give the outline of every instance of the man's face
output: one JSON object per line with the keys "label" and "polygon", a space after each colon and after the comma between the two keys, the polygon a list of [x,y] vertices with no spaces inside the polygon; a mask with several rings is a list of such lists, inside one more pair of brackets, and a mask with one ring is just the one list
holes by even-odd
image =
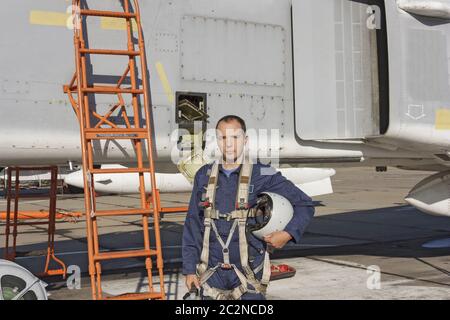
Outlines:
{"label": "man's face", "polygon": [[218,127],[216,132],[218,145],[223,157],[224,163],[235,163],[241,156],[244,150],[245,145],[247,142],[247,138],[238,121],[233,120],[228,122],[223,121],[219,123]]}

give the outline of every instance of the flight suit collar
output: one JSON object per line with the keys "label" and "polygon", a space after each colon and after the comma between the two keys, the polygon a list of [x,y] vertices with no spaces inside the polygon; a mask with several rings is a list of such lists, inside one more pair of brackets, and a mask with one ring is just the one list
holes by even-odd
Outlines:
{"label": "flight suit collar", "polygon": [[[234,170],[231,174],[237,173],[239,174],[242,167],[242,164]],[[222,163],[219,163],[219,171],[220,171],[224,174],[225,174],[224,170],[222,166]]]}

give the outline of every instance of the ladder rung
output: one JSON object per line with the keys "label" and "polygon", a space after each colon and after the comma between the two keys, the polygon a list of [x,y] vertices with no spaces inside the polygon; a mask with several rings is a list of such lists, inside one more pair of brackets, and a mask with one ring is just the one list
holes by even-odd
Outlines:
{"label": "ladder rung", "polygon": [[115,139],[113,140],[120,139],[148,139],[148,133],[147,129],[85,129],[85,138],[89,140],[106,140]]}
{"label": "ladder rung", "polygon": [[111,17],[120,18],[135,18],[137,14],[131,13],[120,12],[108,11],[93,10],[85,9],[81,9],[80,11],[80,15],[89,16]]}
{"label": "ladder rung", "polygon": [[155,292],[151,293],[150,292],[146,293],[128,293],[117,296],[103,298],[106,300],[138,300],[157,299],[161,299],[163,298],[163,294],[159,292]]}
{"label": "ladder rung", "polygon": [[154,211],[151,209],[126,209],[122,210],[98,210],[94,212],[95,216],[99,217],[112,216],[120,216],[141,215],[147,215],[152,213]]}
{"label": "ladder rung", "polygon": [[143,173],[150,172],[152,171],[148,168],[117,168],[115,169],[94,169],[90,170],[91,173],[96,174],[112,174],[131,173]]}
{"label": "ladder rung", "polygon": [[94,259],[95,261],[99,261],[117,259],[133,258],[153,256],[157,254],[157,251],[152,249],[148,250],[143,249],[145,250],[132,250],[126,251],[108,252],[104,252],[94,255]]}
{"label": "ladder rung", "polygon": [[105,94],[118,93],[140,94],[141,94],[145,93],[143,89],[142,89],[121,88],[104,86],[93,86],[95,87],[82,88],[82,92],[91,93]]}
{"label": "ladder rung", "polygon": [[116,55],[133,56],[137,56],[141,53],[138,51],[116,50],[108,49],[107,49],[80,49],[80,53],[94,54],[109,55]]}
{"label": "ladder rung", "polygon": [[43,276],[52,276],[65,275],[66,273],[64,269],[55,269],[53,270],[49,270],[46,272],[41,273],[37,276],[45,277]]}

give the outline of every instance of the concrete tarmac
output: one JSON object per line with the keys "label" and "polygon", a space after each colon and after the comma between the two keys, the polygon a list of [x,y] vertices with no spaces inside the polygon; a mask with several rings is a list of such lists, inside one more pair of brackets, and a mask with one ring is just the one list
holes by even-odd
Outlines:
{"label": "concrete tarmac", "polygon": [[[429,216],[404,203],[403,198],[414,185],[432,173],[416,171],[407,171],[389,168],[388,172],[377,172],[372,168],[338,168],[336,175],[332,178],[334,193],[313,198],[316,203],[316,215],[300,244],[287,246],[272,255],[273,264],[286,263],[296,268],[297,272],[293,278],[274,281],[269,285],[267,299],[450,299],[450,248],[424,248],[424,244],[434,240],[450,238],[450,218]],[[56,253],[66,264],[79,266],[83,274],[80,289],[68,289],[66,282],[59,277],[46,278],[51,299],[91,299],[88,274],[84,219],[77,221],[57,221]],[[181,262],[181,238],[185,214],[166,214],[162,221],[162,240],[164,248],[165,274],[165,288],[169,299],[181,299],[185,292],[184,279],[180,272]],[[142,259],[110,261],[104,263],[103,289],[106,295],[115,295],[120,293],[145,291],[148,286]],[[100,218],[100,245],[102,250],[115,250],[142,247],[141,219],[137,217],[115,218]],[[46,226],[21,227],[18,239],[18,256],[16,262],[37,273],[43,270],[44,257],[34,255],[46,247]],[[106,195],[98,198],[98,209],[123,209],[135,207],[139,203],[136,195]],[[83,195],[65,195],[59,197],[57,207],[64,210],[83,211]],[[178,206],[187,204],[190,194],[162,194],[163,206]],[[19,210],[48,210],[48,200],[23,200]],[[0,221],[0,257],[3,257],[5,228],[4,223]],[[5,200],[0,199],[0,211],[5,211]],[[157,289],[159,280],[156,275],[153,280]]]}

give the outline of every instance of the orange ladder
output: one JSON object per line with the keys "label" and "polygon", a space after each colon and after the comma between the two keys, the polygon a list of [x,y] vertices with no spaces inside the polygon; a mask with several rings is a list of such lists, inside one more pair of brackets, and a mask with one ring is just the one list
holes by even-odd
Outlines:
{"label": "orange ladder", "polygon": [[[92,296],[94,300],[101,299],[165,299],[163,262],[159,223],[161,207],[159,201],[159,195],[156,185],[154,163],[149,90],[149,81],[146,75],[147,69],[146,57],[138,1],[125,0],[121,1],[123,12],[91,10],[87,8],[86,1],[73,0],[74,36],[76,70],[69,85],[64,86],[64,90],[67,94],[79,121],[80,127],[87,233],[88,254]],[[126,293],[112,297],[103,297],[101,281],[101,262],[115,259],[138,258],[144,258],[148,279],[148,292],[138,293]],[[96,210],[96,193],[94,187],[94,174],[113,174],[136,173],[139,179],[140,208],[124,210]],[[100,252],[98,225],[97,219],[102,217],[121,216],[133,216],[142,216],[143,238],[143,249],[137,250]],[[124,19],[127,33],[127,50],[94,49],[87,45],[84,34],[87,30],[87,20],[89,16]],[[94,168],[94,156],[93,143],[99,141],[120,140],[131,140],[135,151],[137,166],[132,168],[108,169]],[[116,85],[98,85],[89,82],[86,57],[90,55],[128,56],[128,65]],[[104,116],[97,113],[90,97],[96,94],[117,95],[118,101]],[[156,291],[153,285],[152,271],[153,257],[155,257],[160,281],[160,290]],[[146,172],[150,173],[151,192],[150,205],[146,196],[144,176]],[[150,247],[149,216],[153,217],[155,241],[155,248]],[[128,115],[123,95],[131,96],[132,115]],[[110,118],[116,110],[124,122],[120,124]],[[136,50],[132,31],[138,31],[138,49]],[[131,86],[124,87],[123,82],[128,76]],[[138,68],[140,69],[142,87],[138,83]],[[145,116],[145,125],[141,124],[142,116]],[[140,65],[135,61],[138,56]],[[132,24],[133,18],[137,24]],[[133,122],[131,116],[135,117]]]}

